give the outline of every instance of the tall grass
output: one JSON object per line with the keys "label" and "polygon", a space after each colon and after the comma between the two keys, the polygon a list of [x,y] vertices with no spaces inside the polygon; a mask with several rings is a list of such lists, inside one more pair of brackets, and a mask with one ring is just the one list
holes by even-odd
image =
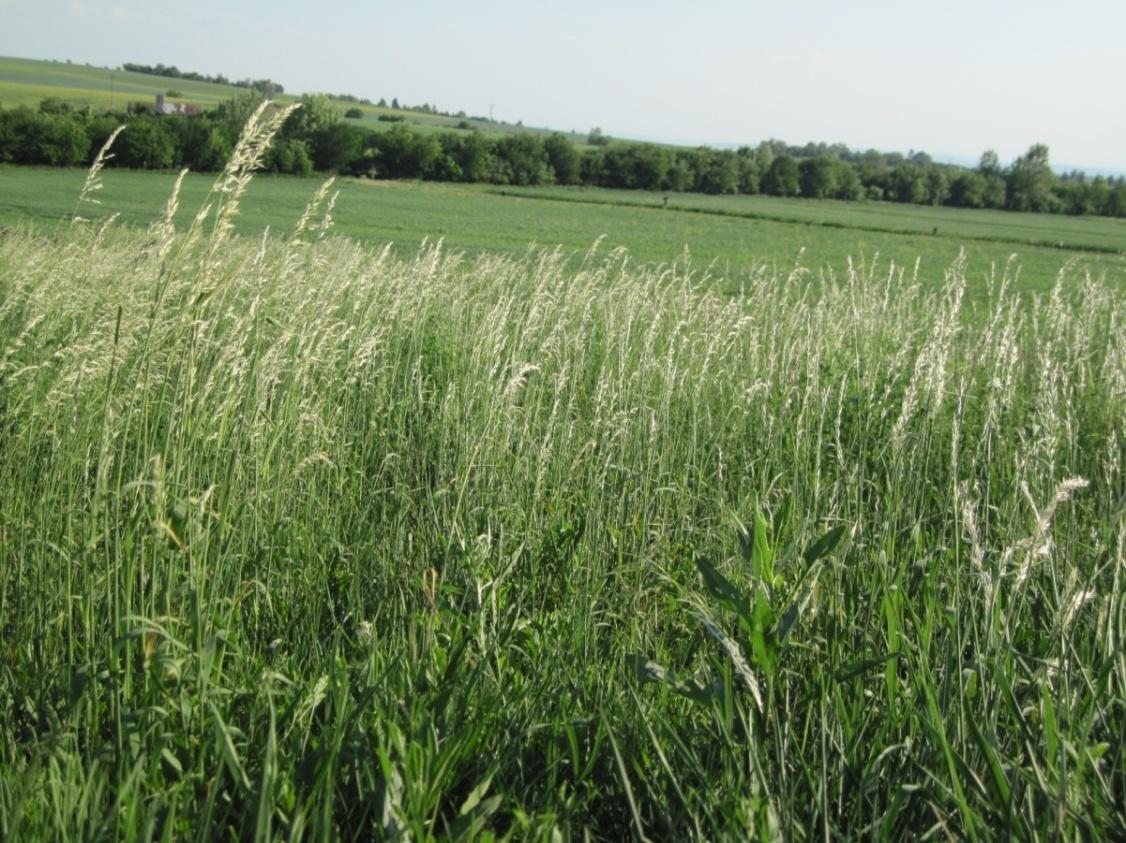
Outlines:
{"label": "tall grass", "polygon": [[186,233],[166,219],[147,232],[77,226],[53,236],[8,229],[0,245],[0,839],[604,838],[1083,837],[1126,835],[1126,737],[1123,575],[1126,571],[1126,298],[1065,268],[1052,295],[1027,303],[997,277],[986,306],[964,304],[965,266],[957,262],[940,278],[871,263],[822,280],[758,270],[733,297],[687,258],[665,267],[636,266],[624,252],[465,258],[432,242],[408,260],[327,236],[326,186],[290,237],[231,238],[229,225],[259,149],[253,145]]}

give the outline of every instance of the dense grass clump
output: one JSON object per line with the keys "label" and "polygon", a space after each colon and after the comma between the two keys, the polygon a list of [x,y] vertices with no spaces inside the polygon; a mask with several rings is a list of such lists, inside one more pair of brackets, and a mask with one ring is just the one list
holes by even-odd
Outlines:
{"label": "dense grass clump", "polygon": [[143,235],[85,223],[51,236],[9,229],[0,242],[0,839],[577,837],[724,838],[1115,836],[1126,834],[1126,610],[1121,582],[1126,571],[1126,298],[1065,268],[1052,295],[1027,302],[998,277],[985,300],[963,305],[965,265],[956,262],[940,280],[867,265],[821,283],[759,269],[733,297],[691,263],[636,267],[625,252],[466,258],[432,243],[408,259],[325,236],[331,199],[322,192],[291,237],[231,238],[229,228],[250,171],[234,166],[194,225],[178,233],[167,220]]}

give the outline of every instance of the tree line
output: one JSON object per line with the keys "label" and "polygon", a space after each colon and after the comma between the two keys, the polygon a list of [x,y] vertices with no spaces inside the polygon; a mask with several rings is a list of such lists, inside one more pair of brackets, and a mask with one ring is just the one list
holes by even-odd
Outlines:
{"label": "tree line", "polygon": [[[810,145],[796,148],[775,140],[733,150],[667,147],[648,143],[612,141],[600,134],[597,145],[577,146],[562,134],[519,133],[492,138],[475,131],[424,132],[399,121],[382,132],[345,121],[338,105],[325,95],[306,95],[279,134],[264,163],[268,171],[306,175],[319,171],[382,179],[398,178],[529,186],[556,184],[672,192],[690,191],[714,194],[762,194],[784,197],[885,201],[965,207],[1126,217],[1126,179],[1055,174],[1050,168],[1048,147],[1036,144],[1006,168],[992,151],[984,153],[976,169],[936,163],[923,153],[854,152],[842,146]],[[0,111],[0,162],[57,166],[86,166],[115,127],[125,121],[126,127],[115,143],[111,166],[152,169],[188,167],[198,172],[222,169],[247,118],[260,101],[260,94],[250,91],[197,116],[124,115],[73,108],[58,100],[44,100],[36,110],[26,107]]]}
{"label": "tree line", "polygon": [[122,64],[122,70],[126,71],[171,78],[247,88],[258,91],[265,96],[274,96],[285,92],[283,85],[267,78],[263,79],[253,79],[231,80],[222,74],[208,75],[192,71],[181,71],[175,65],[167,66],[159,63],[155,65],[148,65],[128,62]]}

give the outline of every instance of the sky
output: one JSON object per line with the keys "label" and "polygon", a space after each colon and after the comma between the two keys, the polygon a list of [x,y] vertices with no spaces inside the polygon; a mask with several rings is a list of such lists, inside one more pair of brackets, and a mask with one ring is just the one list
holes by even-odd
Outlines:
{"label": "sky", "polygon": [[1036,142],[1049,145],[1053,165],[1126,173],[1126,0],[950,0],[940,3],[905,0],[793,0],[786,2],[591,0],[545,3],[509,0],[383,2],[262,0],[0,0],[0,55],[66,60],[115,67],[124,62],[176,64],[181,69],[237,77],[270,77],[294,92],[327,91],[488,115],[491,104],[498,119],[584,132],[596,126],[613,136],[692,144],[753,144],[771,137],[798,144],[821,141],[891,151],[923,150],[940,159],[973,162],[989,147],[1007,162]]}

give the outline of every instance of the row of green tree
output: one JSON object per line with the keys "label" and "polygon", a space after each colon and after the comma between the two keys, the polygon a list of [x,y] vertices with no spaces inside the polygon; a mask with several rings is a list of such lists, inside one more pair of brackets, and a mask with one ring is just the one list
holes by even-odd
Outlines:
{"label": "row of green tree", "polygon": [[[322,95],[307,95],[282,129],[266,159],[266,168],[275,172],[305,174],[320,170],[374,178],[401,178],[520,185],[586,185],[613,188],[854,200],[865,199],[921,204],[1126,217],[1126,179],[1085,177],[1080,174],[1059,177],[1050,169],[1048,148],[1038,144],[1005,168],[994,152],[986,152],[975,169],[940,164],[917,152],[907,156],[843,151],[834,147],[813,147],[811,153],[773,141],[734,150],[673,148],[652,144],[615,141],[592,147],[578,147],[563,135],[513,134],[491,139],[477,132],[427,132],[399,122],[382,131],[345,122],[336,103]],[[155,169],[187,167],[200,172],[221,169],[230,154],[244,122],[260,100],[250,92],[197,117],[105,114],[73,109],[58,101],[46,100],[35,110],[25,107],[0,112],[0,162],[63,166],[87,165],[117,124],[128,121],[114,147],[111,165]]]}

